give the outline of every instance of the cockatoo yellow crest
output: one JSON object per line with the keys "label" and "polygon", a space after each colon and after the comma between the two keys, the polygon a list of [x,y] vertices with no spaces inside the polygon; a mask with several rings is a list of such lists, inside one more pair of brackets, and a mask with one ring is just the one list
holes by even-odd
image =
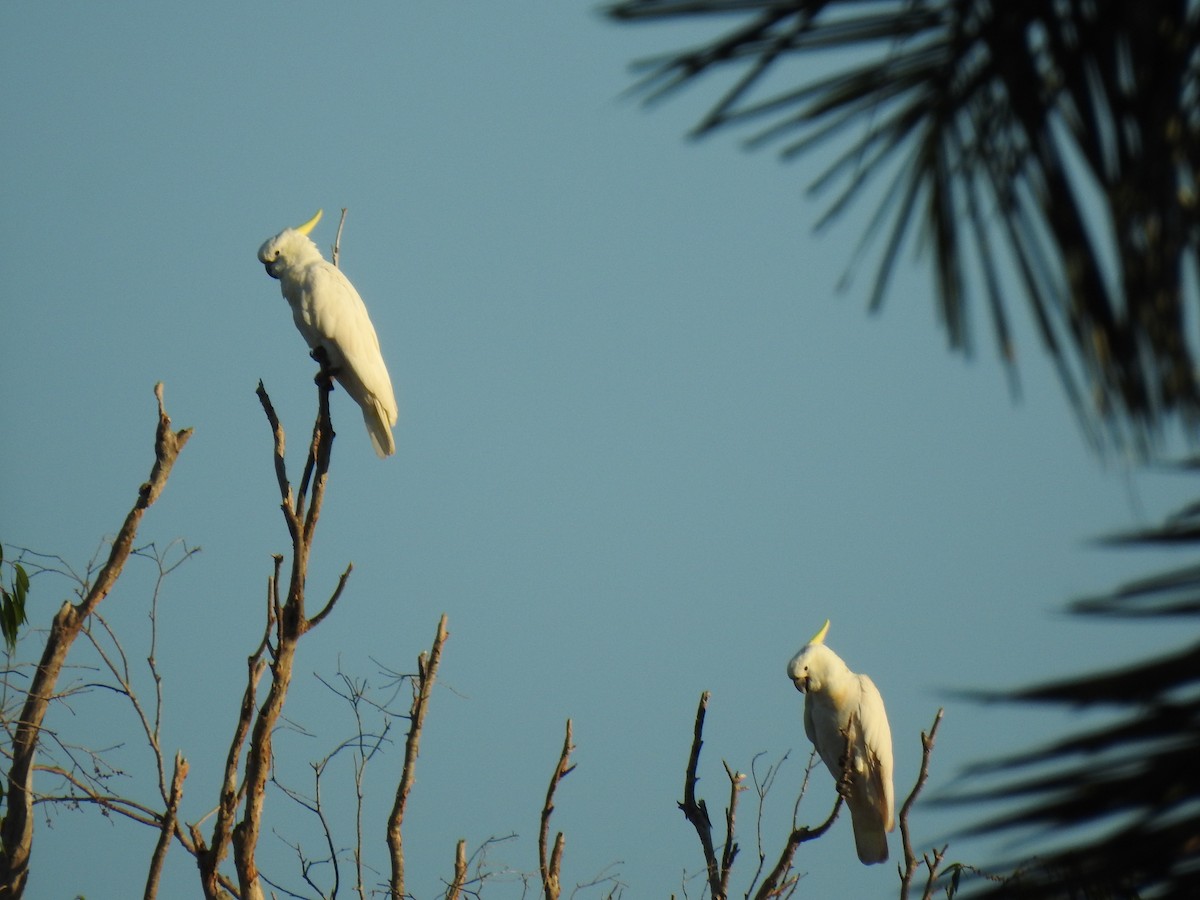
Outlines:
{"label": "cockatoo yellow crest", "polygon": [[398,419],[398,410],[390,377],[381,353],[377,336],[364,304],[355,288],[340,270],[324,259],[316,245],[308,236],[323,214],[319,209],[312,219],[295,229],[285,229],[265,242],[258,251],[258,258],[270,276],[280,281],[281,292],[291,308],[296,326],[312,350],[322,349],[328,367],[338,382],[360,407],[374,448],[381,458],[395,453],[395,444],[392,429]]}
{"label": "cockatoo yellow crest", "polygon": [[844,662],[823,643],[830,625],[829,620],[789,662],[787,671],[796,688],[805,694],[804,722],[805,732],[834,778],[843,784],[843,764],[846,768],[844,787],[845,801],[850,810],[858,856],[863,864],[881,863],[889,859],[886,833],[894,828],[893,754],[890,729],[881,695],[869,676],[852,673]]}

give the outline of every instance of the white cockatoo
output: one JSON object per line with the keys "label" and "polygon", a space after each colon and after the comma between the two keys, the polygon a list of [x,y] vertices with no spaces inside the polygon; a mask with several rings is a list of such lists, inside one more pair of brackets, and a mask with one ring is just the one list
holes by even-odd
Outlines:
{"label": "white cockatoo", "polygon": [[[858,856],[863,864],[881,863],[889,859],[886,833],[894,828],[893,754],[890,729],[881,695],[869,676],[854,673],[824,642],[831,623],[827,620],[821,629],[789,662],[787,672],[797,689],[805,694],[804,722],[805,732],[836,781],[843,784],[843,792],[850,811]],[[848,770],[843,783],[843,763]]]}
{"label": "white cockatoo", "polygon": [[390,377],[382,356],[377,336],[362,299],[344,274],[324,258],[316,245],[308,236],[322,216],[322,209],[313,218],[301,226],[285,229],[265,242],[258,251],[258,257],[271,277],[279,280],[282,294],[291,308],[296,326],[312,350],[324,352],[326,365],[338,382],[360,407],[374,448],[381,458],[395,453],[395,443],[391,428],[397,423],[398,410]]}

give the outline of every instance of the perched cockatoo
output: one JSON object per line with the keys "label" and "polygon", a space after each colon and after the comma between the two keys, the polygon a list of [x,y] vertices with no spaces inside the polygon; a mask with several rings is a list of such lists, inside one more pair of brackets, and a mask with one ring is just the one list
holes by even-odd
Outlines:
{"label": "perched cockatoo", "polygon": [[831,623],[827,620],[821,629],[789,662],[787,671],[796,688],[805,694],[804,723],[806,733],[836,781],[842,782],[844,762],[849,770],[844,785],[845,801],[850,810],[858,857],[863,864],[881,863],[889,859],[886,833],[894,828],[893,754],[890,729],[881,695],[869,676],[851,672],[844,662],[823,643]]}
{"label": "perched cockatoo", "polygon": [[312,350],[324,350],[326,366],[339,383],[361,408],[372,444],[381,458],[395,453],[395,444],[392,429],[398,419],[398,410],[390,377],[381,353],[377,336],[363,301],[351,283],[339,269],[324,259],[318,247],[308,236],[322,216],[322,209],[313,218],[301,226],[285,229],[265,242],[258,251],[258,257],[270,276],[280,281],[281,292],[291,308],[296,326]]}

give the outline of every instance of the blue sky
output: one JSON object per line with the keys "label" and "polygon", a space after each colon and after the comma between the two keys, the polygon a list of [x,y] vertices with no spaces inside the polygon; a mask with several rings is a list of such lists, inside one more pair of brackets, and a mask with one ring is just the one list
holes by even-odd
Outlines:
{"label": "blue sky", "polygon": [[[741,151],[732,135],[692,144],[682,137],[717,91],[691,91],[649,112],[624,98],[630,61],[683,43],[697,28],[610,26],[588,5],[543,2],[298,4],[7,4],[0,13],[2,144],[5,428],[0,433],[4,543],[61,555],[79,568],[116,529],[150,468],[156,380],[177,426],[197,429],[140,538],[204,548],[165,584],[159,616],[159,654],[166,680],[165,749],[190,759],[182,817],[194,823],[211,809],[248,655],[257,641],[270,554],[288,549],[271,466],[269,433],[253,389],[262,378],[289,433],[293,474],[314,415],[313,364],[255,250],[267,236],[327,209],[313,238],[328,248],[341,206],[349,208],[340,261],[370,308],[402,407],[396,458],[377,461],[349,399],[336,392],[333,474],[310,574],[310,598],[324,598],[349,560],[356,568],[337,613],[303,642],[288,717],[308,731],[279,737],[280,775],[305,788],[307,766],[348,734],[349,718],[316,681],[339,669],[381,683],[378,663],[408,672],[445,611],[451,627],[409,812],[410,889],[436,897],[461,836],[472,850],[492,836],[518,834],[488,852],[498,876],[483,896],[521,897],[520,872],[535,872],[537,815],[568,716],[574,720],[577,769],[560,788],[554,826],[566,832],[565,883],[617,874],[629,897],[666,897],[702,867],[696,838],[676,808],[698,695],[712,691],[700,789],[715,811],[727,795],[721,759],[742,770],[790,752],[767,811],[767,856],[777,853],[809,750],[785,662],[829,616],[831,647],[881,686],[896,743],[897,795],[907,795],[919,760],[919,731],[947,704],[929,795],[946,790],[966,764],[1029,745],[1081,721],[1063,714],[974,705],[948,696],[953,690],[1001,687],[1128,662],[1172,639],[1157,625],[1088,625],[1062,615],[1062,604],[1170,562],[1166,555],[1095,549],[1088,538],[1153,521],[1190,496],[1180,475],[1139,473],[1087,451],[1025,319],[1017,327],[1023,400],[1013,403],[980,314],[972,362],[947,353],[922,265],[903,268],[880,316],[865,313],[866,273],[836,292],[868,208],[817,238],[810,228],[821,209],[803,193],[816,168]],[[141,889],[153,834],[88,812],[39,817],[33,883],[36,896],[123,897]],[[806,896],[894,896],[894,869],[858,865],[847,820],[798,855]],[[50,725],[80,742],[129,740],[121,758],[130,792],[152,799],[127,708],[95,693],[53,713]],[[144,656],[150,565],[137,561],[102,609],[136,663]],[[312,839],[294,805],[272,792],[262,867],[296,889],[297,867],[283,840]],[[367,854],[384,866],[383,821],[402,758],[395,749],[370,769]],[[986,812],[919,809],[916,838],[928,842]],[[43,628],[71,586],[48,576],[34,581],[31,624]],[[163,896],[199,893],[192,860],[174,848]],[[832,801],[832,781],[819,771],[800,818],[820,822]],[[753,867],[752,797],[744,798],[740,885]],[[950,856],[982,863],[993,845],[962,842]]]}

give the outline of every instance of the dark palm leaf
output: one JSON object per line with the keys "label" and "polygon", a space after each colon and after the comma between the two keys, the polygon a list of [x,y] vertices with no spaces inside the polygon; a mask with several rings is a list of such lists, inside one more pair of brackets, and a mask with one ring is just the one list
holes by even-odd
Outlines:
{"label": "dark palm leaf", "polygon": [[[1159,438],[1168,420],[1192,429],[1200,422],[1200,398],[1185,320],[1185,301],[1200,315],[1195,284],[1200,237],[1195,180],[1200,154],[1200,5],[1182,0],[757,0],[622,0],[606,10],[617,21],[719,18],[727,28],[705,43],[641,63],[637,89],[653,101],[709,73],[728,71],[733,81],[695,130],[697,134],[758,121],[750,147],[778,141],[789,158],[836,137],[845,141],[835,162],[813,182],[816,190],[839,188],[827,215],[836,215],[875,181],[883,195],[870,230],[888,226],[870,304],[877,307],[899,253],[918,223],[933,252],[940,310],[952,348],[970,350],[969,301],[984,301],[1002,358],[1012,367],[1015,354],[1009,322],[1011,300],[1022,295],[1088,436],[1145,449]],[[842,61],[803,83],[779,86],[781,60]]]}
{"label": "dark palm leaf", "polygon": [[[1001,699],[1079,707],[1107,707],[1118,712],[1113,721],[1013,759],[977,767],[973,776],[1016,776],[1016,781],[958,798],[957,802],[1025,800],[1025,804],[976,830],[1043,829],[1048,835],[1083,825],[1107,828],[1098,838],[1094,828],[1069,847],[1045,853],[1001,885],[990,885],[980,897],[1200,897],[1200,643],[1126,668],[1018,691]],[[1125,585],[1110,594],[1075,603],[1076,613],[1128,617],[1200,615],[1200,566],[1192,565]],[[1179,545],[1181,520],[1192,526],[1188,542],[1200,545],[1200,534],[1194,528],[1197,510],[1194,505],[1156,528],[1118,537],[1117,542]]]}

